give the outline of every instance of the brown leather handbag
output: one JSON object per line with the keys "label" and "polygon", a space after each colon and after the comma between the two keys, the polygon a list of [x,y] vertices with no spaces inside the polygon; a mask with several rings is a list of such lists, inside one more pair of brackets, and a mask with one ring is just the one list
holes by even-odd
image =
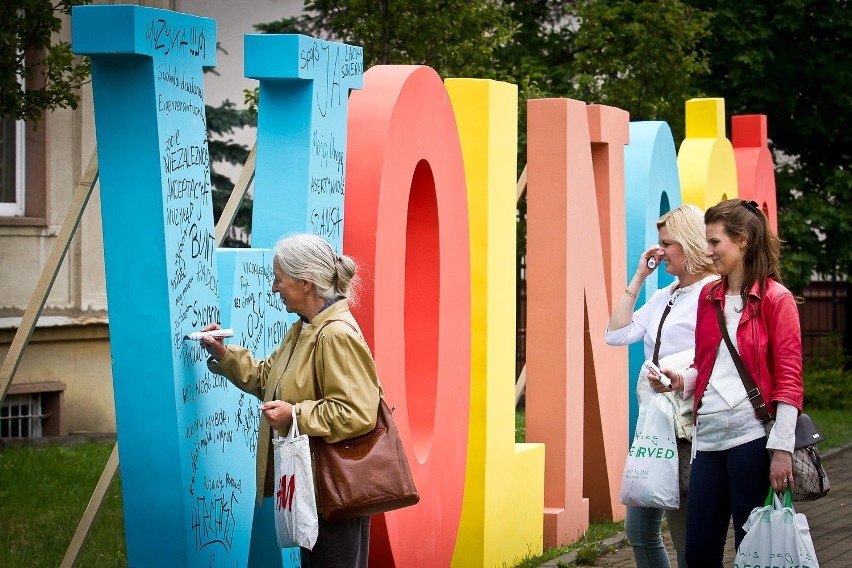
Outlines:
{"label": "brown leather handbag", "polygon": [[[328,521],[334,521],[386,512],[417,504],[420,497],[413,480],[404,448],[392,416],[391,410],[382,397],[379,402],[376,425],[372,432],[334,443],[328,443],[320,437],[310,437],[316,470],[316,489],[323,518]],[[321,393],[318,380],[315,374],[317,392]]]}

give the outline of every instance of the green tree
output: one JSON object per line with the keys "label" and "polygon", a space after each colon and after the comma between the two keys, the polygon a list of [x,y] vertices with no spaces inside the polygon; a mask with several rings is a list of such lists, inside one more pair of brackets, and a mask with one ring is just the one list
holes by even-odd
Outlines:
{"label": "green tree", "polygon": [[678,0],[625,0],[611,1],[587,0],[579,3],[577,15],[579,26],[575,40],[576,55],[573,67],[574,75],[572,94],[581,100],[611,105],[629,111],[631,120],[665,120],[678,140],[685,135],[684,119],[684,101],[702,95],[697,80],[709,73],[708,63],[698,44],[708,33],[709,18],[705,13]]}
{"label": "green tree", "polygon": [[852,128],[852,67],[847,63],[852,42],[852,13],[846,0],[689,0],[690,4],[712,13],[711,33],[702,43],[711,60],[711,75],[705,79],[704,87],[715,95],[724,97],[728,114],[766,114],[771,147],[779,165],[776,178],[779,213],[779,234],[785,242],[782,264],[786,283],[799,290],[809,283],[814,274],[847,285],[852,273],[852,174],[850,168],[849,132]]}
{"label": "green tree", "polygon": [[515,32],[510,40],[498,51],[496,64],[501,74],[518,84],[524,100],[541,96],[559,96],[567,93],[573,80],[572,66],[575,55],[575,37],[577,29],[576,2],[566,2],[562,0],[510,0],[505,3],[515,26]]}
{"label": "green tree", "polygon": [[4,0],[0,12],[0,117],[10,117],[27,120],[37,123],[42,117],[44,112],[67,107],[76,108],[79,102],[79,87],[89,80],[90,70],[88,60],[74,57],[69,42],[57,41],[54,36],[62,29],[62,20],[59,15],[69,14],[73,6],[88,3],[89,0]]}
{"label": "green tree", "polygon": [[[508,0],[506,5],[515,27],[515,32],[507,43],[497,51],[495,61],[495,78],[515,83],[519,89],[518,130],[519,139],[518,150],[518,175],[526,164],[526,129],[527,103],[529,99],[567,96],[571,90],[575,52],[576,16],[573,3],[560,0]],[[523,256],[525,249],[525,209],[519,211],[519,255]]]}
{"label": "green tree", "polygon": [[570,97],[592,103],[606,104],[627,110],[632,120],[666,120],[678,139],[683,137],[684,111],[683,101],[702,94],[697,79],[709,73],[708,64],[700,48],[700,42],[708,34],[709,18],[705,13],[679,0],[579,0],[571,2],[547,0],[514,0],[509,2],[509,12],[518,25],[518,32],[500,53],[499,63],[505,74],[522,86],[522,92],[529,98],[541,96]]}
{"label": "green tree", "polygon": [[420,0],[317,0],[306,2],[305,16],[300,22],[300,28],[316,37],[329,38],[364,47],[364,69],[379,64],[420,64],[432,67],[443,77],[492,77],[492,60],[497,49],[508,41],[513,31],[513,25],[504,3],[496,0],[445,0],[429,2]]}
{"label": "green tree", "polygon": [[[507,4],[510,16],[516,24],[516,33],[498,53],[496,74],[520,85],[519,126],[519,169],[526,163],[526,101],[531,98],[550,97],[569,97],[592,103],[605,104],[628,110],[631,120],[663,120],[669,123],[677,140],[684,137],[684,100],[699,96],[698,78],[710,71],[698,43],[708,34],[709,20],[706,14],[678,0],[579,0],[571,2],[552,0],[509,0]],[[525,203],[519,205],[518,257],[525,256]]]}

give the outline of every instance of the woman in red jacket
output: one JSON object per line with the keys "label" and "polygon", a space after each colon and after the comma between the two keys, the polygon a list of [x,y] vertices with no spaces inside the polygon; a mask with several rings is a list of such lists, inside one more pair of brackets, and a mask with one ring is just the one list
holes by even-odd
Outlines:
{"label": "woman in red jacket", "polygon": [[[796,482],[792,477],[792,459],[796,420],[803,403],[801,334],[795,297],[780,283],[780,242],[769,226],[768,219],[753,201],[730,199],[709,208],[705,214],[707,252],[722,280],[706,285],[699,298],[696,326],[696,350],[694,364],[682,374],[663,369],[672,382],[671,389],[694,395],[693,456],[686,527],[686,557],[689,568],[722,567],[727,529],[732,517],[737,548],[746,532],[741,528],[753,508],[763,504],[769,486],[780,492]],[[716,311],[721,308],[729,337],[775,421],[768,435],[746,392],[730,350],[724,342]],[[658,381],[654,381],[654,390],[667,391]]]}

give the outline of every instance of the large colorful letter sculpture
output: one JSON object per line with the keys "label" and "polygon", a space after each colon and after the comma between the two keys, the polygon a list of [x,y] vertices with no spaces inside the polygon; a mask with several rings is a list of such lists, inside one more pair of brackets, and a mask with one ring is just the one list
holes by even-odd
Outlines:
{"label": "large colorful letter sculpture", "polygon": [[[246,347],[259,359],[265,359],[281,343],[290,323],[282,301],[279,296],[271,291],[273,276],[272,269],[273,253],[271,249],[223,249],[216,250],[217,270],[219,281],[221,321],[235,330],[235,337],[225,341]],[[261,568],[291,567],[300,565],[299,548],[279,550],[275,537],[272,499],[266,499],[262,507],[244,509],[246,523],[251,523],[251,540],[247,566]],[[251,470],[247,485],[243,487],[243,498],[255,503],[254,463],[256,458],[258,431],[262,419],[256,411],[258,399],[239,391],[239,407],[242,412],[237,414],[238,435],[244,440],[246,451],[231,453],[231,458]]]}
{"label": "large colorful letter sculpture", "polygon": [[[246,36],[246,75],[261,80],[252,243],[269,248],[282,233],[307,231],[319,234],[358,259],[364,284],[356,313],[376,357],[386,396],[392,405],[423,500],[418,506],[373,517],[370,563],[381,566],[493,566],[578,538],[592,518],[621,519],[624,513],[617,496],[628,439],[628,392],[625,388],[644,359],[641,345],[619,352],[602,343],[606,321],[640,253],[657,239],[654,219],[684,201],[705,207],[738,194],[760,201],[775,225],[774,177],[764,117],[734,117],[732,146],[724,137],[723,100],[705,99],[687,102],[687,137],[677,157],[669,128],[663,123],[629,123],[625,111],[565,99],[529,101],[527,439],[547,446],[512,443],[514,308],[516,86],[489,81],[448,80],[446,88],[433,69],[412,66],[376,67],[363,75],[362,49],[300,36]],[[136,6],[86,6],[73,8],[74,52],[92,56],[115,397],[129,564],[202,567],[298,565],[298,550],[277,550],[268,501],[255,509],[254,457],[257,431],[270,433],[253,400],[206,370],[204,349],[182,337],[213,320],[235,328],[237,341],[262,358],[279,344],[289,324],[280,301],[271,292],[271,249],[214,250],[202,70],[215,62],[216,33],[213,20]],[[661,273],[649,279],[639,303],[671,279]]]}
{"label": "large colorful letter sculpture", "polygon": [[[650,121],[646,122],[630,122],[630,142],[625,148],[625,195],[627,247],[626,252],[626,282],[630,280],[636,270],[639,255],[659,240],[655,222],[663,213],[681,206],[681,196],[674,140],[669,126],[663,122]],[[638,402],[635,395],[635,380],[645,359],[643,343],[638,342],[629,346],[629,432],[632,439],[638,412]],[[672,282],[673,278],[664,271],[657,269],[647,278],[637,298],[636,307],[640,307],[656,290]]]}
{"label": "large colorful letter sculpture", "polygon": [[111,346],[128,563],[135,566],[245,566],[248,553],[252,502],[253,468],[238,456],[251,455],[253,442],[242,433],[257,421],[256,412],[225,379],[207,372],[206,354],[197,342],[183,340],[184,335],[220,318],[203,91],[202,66],[215,64],[216,33],[214,20],[135,6],[80,6],[73,10],[73,43],[76,53],[91,55],[100,174],[107,289],[109,300]]}
{"label": "large colorful letter sculpture", "polygon": [[410,457],[414,478],[423,500],[418,505],[373,518],[370,561],[378,566],[449,566],[452,557],[462,508],[469,416],[470,362],[470,257],[464,168],[453,109],[441,79],[431,68],[410,66],[376,66],[364,74],[364,90],[352,92],[350,106],[346,207],[349,217],[344,229],[344,250],[361,261],[366,276],[357,316],[375,355],[388,402],[397,407],[395,417]]}
{"label": "large colorful letter sculpture", "polygon": [[263,35],[245,35],[246,76],[260,80],[260,95],[258,111],[258,148],[252,230],[252,246],[270,248],[283,233],[297,231],[319,234],[341,251],[343,233],[343,209],[346,157],[348,100],[350,89],[360,89],[363,83],[363,48],[319,40],[300,35]]}
{"label": "large colorful letter sculpture", "polygon": [[718,98],[694,99],[686,102],[686,136],[680,148],[677,159],[683,202],[695,204],[704,210],[722,200],[737,197],[737,171],[731,142],[725,137],[725,122],[724,99]]}
{"label": "large colorful letter sculpture", "polygon": [[[361,88],[363,81],[363,52],[362,48],[296,35],[245,35],[246,75],[260,80],[260,93],[258,105],[258,147],[252,225],[252,247],[272,247],[281,235],[296,232],[311,232],[325,237],[338,251],[342,251],[348,103],[349,90]],[[263,249],[266,275],[261,329],[266,340],[263,351],[255,351],[255,356],[262,357],[277,347],[295,317],[285,314],[280,299],[270,292],[273,250],[260,248],[247,251],[229,251],[237,268],[245,264],[244,256]],[[280,562],[278,552],[271,537],[274,533],[272,510],[268,500],[255,511],[250,566],[269,566]],[[260,425],[265,437],[269,435],[269,424],[264,420]],[[285,562],[299,553],[284,552]]]}
{"label": "large colorful letter sculpture", "polygon": [[[620,293],[625,278],[623,186],[623,145],[627,143],[628,117],[624,111],[608,107],[590,109],[585,103],[566,99],[529,101],[528,138],[528,259],[527,440],[546,443],[544,546],[560,545],[577,539],[588,525],[590,511],[597,518],[623,518],[623,511],[617,496],[627,444],[627,393],[623,383],[628,371],[626,355],[613,358],[602,338],[614,296]],[[604,267],[605,257],[612,264],[609,272]],[[617,234],[603,236],[604,228]]]}
{"label": "large colorful letter sculpture", "polygon": [[770,225],[777,235],[777,210],[774,163],[768,146],[767,119],[766,115],[739,115],[731,118],[732,142],[736,165],[739,198],[757,201],[769,219]]}
{"label": "large colorful letter sculpture", "polygon": [[464,157],[470,225],[471,301],[471,393],[465,490],[459,537],[453,558],[453,566],[494,566],[541,550],[544,470],[544,447],[540,444],[514,444],[514,363],[516,328],[515,313],[516,188],[517,124],[517,87],[511,84],[471,79],[449,79],[446,83],[455,114]]}

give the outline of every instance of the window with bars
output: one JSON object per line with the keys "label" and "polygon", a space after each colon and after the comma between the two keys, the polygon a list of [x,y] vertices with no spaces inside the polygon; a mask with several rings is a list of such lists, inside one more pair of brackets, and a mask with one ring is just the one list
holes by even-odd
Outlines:
{"label": "window with bars", "polygon": [[7,438],[17,438],[42,437],[42,423],[45,417],[42,411],[41,393],[27,393],[7,396],[0,408],[0,437]]}

